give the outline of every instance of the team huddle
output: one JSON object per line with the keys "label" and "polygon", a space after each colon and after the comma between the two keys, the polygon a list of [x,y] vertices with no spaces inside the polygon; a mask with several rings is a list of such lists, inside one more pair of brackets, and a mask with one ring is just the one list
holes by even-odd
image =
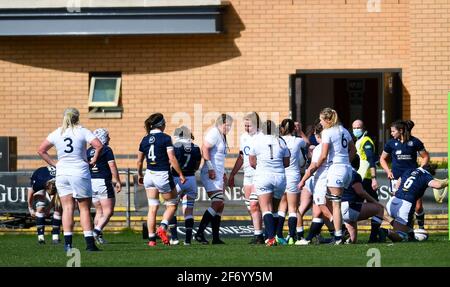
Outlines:
{"label": "team huddle", "polygon": [[[139,144],[137,166],[139,184],[144,185],[148,201],[148,246],[156,246],[158,237],[166,246],[178,244],[176,211],[181,202],[186,232],[184,245],[191,245],[193,238],[201,244],[209,244],[204,231],[211,224],[213,244],[225,244],[220,238],[221,217],[224,209],[224,190],[227,185],[233,188],[235,175],[242,167],[244,171],[243,189],[245,200],[254,228],[252,244],[279,245],[307,245],[313,242],[334,244],[357,243],[357,222],[371,218],[370,243],[383,242],[388,238],[394,241],[414,241],[414,211],[420,229],[424,229],[424,214],[421,199],[427,187],[439,189],[448,185],[448,181],[433,179],[434,169],[429,163],[429,156],[422,142],[411,135],[413,121],[396,121],[391,126],[392,139],[386,143],[380,158],[380,163],[391,182],[393,195],[385,207],[378,202],[376,174],[377,157],[374,144],[368,135],[361,120],[354,120],[352,127],[353,136],[339,122],[336,111],[328,107],[321,111],[310,136],[305,135],[300,124],[285,118],[279,125],[269,120],[262,122],[255,111],[244,117],[245,132],[240,138],[240,152],[228,179],[225,169],[225,159],[229,150],[227,136],[232,127],[233,119],[228,113],[220,115],[212,128],[207,131],[201,147],[194,144],[194,137],[187,126],[176,128],[173,137],[165,133],[166,124],[164,116],[159,113],[152,114],[145,121],[146,135]],[[104,244],[103,229],[114,212],[114,192],[120,192],[121,184],[112,150],[108,145],[109,135],[105,129],[98,129],[93,133],[79,125],[79,111],[70,107],[64,113],[63,125],[49,135],[39,148],[38,154],[50,165],[34,171],[28,199],[30,212],[35,215],[39,242],[44,243],[45,214],[54,207],[52,241],[58,244],[61,223],[63,227],[65,251],[72,249],[73,212],[77,206],[80,212],[80,221],[89,252],[99,250],[95,244]],[[195,173],[199,168],[201,181],[212,204],[204,213],[194,235],[194,205],[197,192]],[[304,233],[303,217],[311,207],[313,217],[308,235]],[[165,208],[161,222],[157,226],[156,215],[162,198]],[[57,151],[58,162],[51,158],[47,152],[54,145]],[[97,209],[93,226],[89,211],[92,202]],[[332,236],[325,240],[320,234],[324,224]],[[284,237],[283,231],[287,212],[289,236]],[[392,225],[392,230],[379,227],[384,220]],[[45,190],[50,196],[52,202],[46,202]],[[417,165],[417,153],[421,158],[421,165]],[[390,157],[391,167],[387,164]]]}

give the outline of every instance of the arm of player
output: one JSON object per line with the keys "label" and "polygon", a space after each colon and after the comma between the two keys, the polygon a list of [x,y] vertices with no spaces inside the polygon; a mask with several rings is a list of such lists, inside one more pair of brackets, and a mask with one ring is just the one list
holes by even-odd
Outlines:
{"label": "arm of player", "polygon": [[89,163],[90,165],[94,165],[97,161],[103,147],[103,145],[98,138],[94,138],[90,143],[90,144],[95,150],[95,152]]}
{"label": "arm of player", "polygon": [[394,178],[393,174],[388,165],[387,160],[389,156],[389,154],[384,151],[383,151],[380,157],[380,164],[383,169],[387,175],[388,179],[394,179]]}
{"label": "arm of player", "polygon": [[45,161],[50,165],[55,167],[57,163],[57,161],[53,160],[48,153],[48,149],[49,151],[53,146],[52,142],[51,144],[47,139],[43,141],[39,147],[37,152],[41,158]]}
{"label": "arm of player", "polygon": [[305,172],[305,173],[301,180],[297,186],[297,187],[300,191],[304,187],[305,183],[312,175],[318,168],[318,166],[317,162],[312,162],[308,168]]}
{"label": "arm of player", "polygon": [[212,144],[211,146],[208,142],[204,141],[202,147],[202,154],[206,164],[208,168],[208,175],[211,180],[215,179],[216,175],[216,173],[213,165],[210,159],[210,151],[212,148]]}
{"label": "arm of player", "polygon": [[144,155],[145,154],[140,151],[138,153],[137,165],[138,179],[138,184],[142,185],[143,183],[144,176],[143,173],[143,167]]}
{"label": "arm of player", "polygon": [[28,191],[27,196],[28,209],[29,211],[31,216],[33,217],[35,216],[35,212],[33,208],[33,189],[30,187],[29,186],[27,193]]}
{"label": "arm of player", "polygon": [[361,183],[362,182],[355,182],[352,186],[352,187],[357,195],[362,198],[366,200],[367,202],[372,203],[379,205],[381,205],[380,203],[375,200],[372,196],[365,191]]}
{"label": "arm of player", "polygon": [[114,186],[116,193],[120,193],[122,186],[122,185],[117,167],[117,166],[114,160],[107,161],[112,175],[112,180],[114,184]]}
{"label": "arm of player", "polygon": [[428,152],[429,151],[426,151],[425,149],[421,151],[419,151],[419,154],[421,158],[421,167],[423,167],[427,165],[427,163],[428,165],[430,160],[430,156]]}
{"label": "arm of player", "polygon": [[230,176],[228,182],[228,186],[233,187],[234,187],[234,177],[240,169],[242,167],[243,163],[243,152],[241,151],[240,150],[239,155],[236,160],[235,164],[230,174]]}
{"label": "arm of player", "polygon": [[439,180],[433,179],[428,184],[428,186],[436,189],[440,189],[444,188],[448,186],[448,179],[443,180]]}
{"label": "arm of player", "polygon": [[175,153],[173,149],[167,149],[167,152],[169,159],[171,165],[179,175],[181,184],[184,184],[186,180],[180,167],[177,159],[175,155]]}
{"label": "arm of player", "polygon": [[256,155],[249,155],[249,163],[252,168],[256,169],[257,163],[257,159]]}

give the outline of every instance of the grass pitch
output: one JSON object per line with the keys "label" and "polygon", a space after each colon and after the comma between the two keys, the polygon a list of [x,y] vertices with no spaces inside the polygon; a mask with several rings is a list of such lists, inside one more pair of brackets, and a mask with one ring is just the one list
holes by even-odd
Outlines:
{"label": "grass pitch", "polygon": [[[368,254],[369,249],[376,248],[380,251],[381,267],[394,266],[450,266],[450,243],[446,234],[431,234],[427,241],[419,243],[400,243],[366,244],[368,236],[360,235],[360,244],[352,245],[332,246],[326,245],[294,246],[280,246],[270,247],[248,244],[249,238],[223,238],[227,245],[201,245],[195,242],[190,246],[165,246],[160,243],[155,247],[148,247],[139,233],[126,232],[118,234],[105,234],[105,238],[109,243],[100,247],[102,252],[84,252],[85,244],[81,234],[74,235],[74,247],[81,250],[81,267],[97,266],[102,267],[116,266],[133,267],[167,266],[172,267],[201,267],[205,266],[220,267],[238,267],[242,266],[255,267],[266,267],[270,266],[279,267],[287,266],[291,267],[306,266],[346,266],[365,267],[373,254]],[[65,267],[69,258],[63,250],[63,244],[52,245],[50,240],[51,236],[46,234],[47,244],[42,246],[37,243],[37,237],[33,235],[0,235],[0,266]]]}

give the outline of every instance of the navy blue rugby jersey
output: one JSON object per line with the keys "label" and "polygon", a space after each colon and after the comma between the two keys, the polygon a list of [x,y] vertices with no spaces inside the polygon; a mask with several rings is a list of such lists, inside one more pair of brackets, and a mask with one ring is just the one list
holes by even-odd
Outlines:
{"label": "navy blue rugby jersey", "polygon": [[355,169],[352,169],[352,179],[350,184],[348,188],[345,188],[342,197],[342,201],[355,202],[362,202],[365,200],[359,196],[355,191],[353,188],[353,184],[358,183],[358,182],[362,184],[362,179]]}
{"label": "navy blue rugby jersey", "polygon": [[395,178],[399,178],[406,170],[414,169],[418,167],[417,160],[417,153],[421,151],[425,150],[424,144],[418,139],[412,136],[411,136],[410,140],[403,143],[401,141],[394,139],[389,140],[384,147],[384,151],[390,155],[392,160],[392,172]]}
{"label": "navy blue rugby jersey", "polygon": [[[97,160],[96,164],[94,166],[90,166],[91,179],[92,178],[100,178],[111,181],[112,179],[112,175],[108,162],[110,161],[114,161],[115,159],[112,149],[107,145],[104,145],[100,155]],[[94,155],[96,150],[92,147],[90,147],[87,151],[87,157],[88,161],[90,161]]]}
{"label": "navy blue rugby jersey", "polygon": [[[182,170],[184,176],[191,176],[195,175],[197,164],[201,159],[201,153],[199,147],[193,143],[187,144],[183,144],[175,144],[174,148],[176,157],[180,167]],[[178,173],[172,168],[172,175],[179,177]]]}
{"label": "navy blue rugby jersey", "polygon": [[433,176],[427,171],[420,167],[415,169],[404,172],[401,178],[401,184],[399,188],[395,193],[395,197],[413,203],[413,206],[415,206],[416,201],[423,196],[427,188],[430,181],[433,180]]}
{"label": "navy blue rugby jersey", "polygon": [[43,190],[45,190],[47,182],[50,180],[54,179],[56,175],[56,168],[52,166],[48,166],[44,167],[41,167],[35,170],[32,175],[31,178],[31,184],[33,191],[33,193]]}
{"label": "navy blue rugby jersey", "polygon": [[154,171],[170,171],[170,164],[167,152],[168,148],[173,148],[172,140],[170,136],[160,131],[156,132],[152,131],[148,135],[143,138],[141,142],[139,147],[139,151],[145,154],[147,163],[147,169]]}

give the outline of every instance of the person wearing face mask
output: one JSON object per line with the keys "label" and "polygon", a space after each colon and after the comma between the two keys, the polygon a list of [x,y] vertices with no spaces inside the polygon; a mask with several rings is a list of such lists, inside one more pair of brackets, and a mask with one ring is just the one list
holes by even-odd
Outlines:
{"label": "person wearing face mask", "polygon": [[[365,191],[373,198],[378,201],[378,193],[377,195],[378,183],[376,177],[376,163],[378,159],[375,150],[375,146],[373,140],[367,135],[367,131],[362,120],[356,119],[352,124],[352,130],[353,134],[357,140],[355,144],[357,151],[357,153],[360,159],[358,173],[361,177],[363,179],[362,184]],[[377,231],[379,226],[381,222],[379,218],[373,217],[371,221],[371,230],[374,231],[370,233],[369,243],[376,242]]]}

